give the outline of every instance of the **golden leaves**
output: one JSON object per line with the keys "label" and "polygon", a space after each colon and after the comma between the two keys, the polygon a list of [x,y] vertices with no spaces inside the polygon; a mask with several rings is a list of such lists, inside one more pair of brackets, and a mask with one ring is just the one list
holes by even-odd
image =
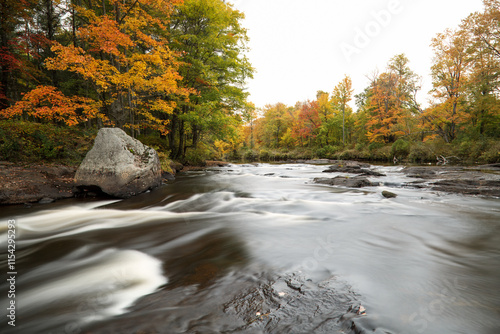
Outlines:
{"label": "golden leaves", "polygon": [[124,56],[123,50],[119,50],[119,48],[129,48],[135,46],[129,35],[122,33],[120,30],[117,22],[104,15],[95,19],[92,23],[85,27],[79,29],[79,36],[90,45],[89,52],[103,52],[114,56],[123,60]]}

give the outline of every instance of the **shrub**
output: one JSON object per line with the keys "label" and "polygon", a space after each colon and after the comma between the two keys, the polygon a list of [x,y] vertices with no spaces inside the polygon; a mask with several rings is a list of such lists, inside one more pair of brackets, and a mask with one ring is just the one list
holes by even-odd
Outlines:
{"label": "shrub", "polygon": [[258,155],[254,150],[248,149],[248,150],[244,152],[243,156],[244,160],[249,162],[253,162],[257,160],[259,156]]}
{"label": "shrub", "polygon": [[369,144],[368,148],[370,152],[372,152],[383,147],[384,145],[383,143],[377,142],[373,142]]}
{"label": "shrub", "polygon": [[171,174],[175,174],[172,169],[171,166],[172,160],[169,159],[169,151],[166,152],[160,151],[156,149],[158,154],[161,165],[161,168],[162,172],[166,172]]}
{"label": "shrub", "polygon": [[270,155],[268,151],[266,150],[260,150],[259,155],[259,159],[262,161],[266,161],[266,162],[270,160]]}
{"label": "shrub", "polygon": [[391,154],[394,156],[398,157],[405,158],[409,155],[410,151],[410,143],[402,139],[397,139],[393,144],[391,148]]}
{"label": "shrub", "polygon": [[93,129],[89,130],[84,130],[74,127],[58,126],[51,124],[45,124],[23,121],[5,120],[0,122],[0,160],[6,160],[14,162],[26,162],[28,163],[41,161],[46,162],[54,162],[72,165],[78,165],[83,159],[92,146],[97,130]]}
{"label": "shrub", "polygon": [[326,159],[330,159],[334,158],[337,151],[339,151],[339,148],[331,145],[327,145],[327,146],[321,148],[316,151],[316,156],[317,154],[318,158]]}
{"label": "shrub", "polygon": [[372,160],[385,161],[393,161],[392,148],[391,144],[386,146],[383,146],[378,148],[374,150],[370,153],[370,157]]}
{"label": "shrub", "polygon": [[354,160],[359,159],[359,152],[353,149],[349,150],[345,150],[341,152],[340,152],[336,155],[337,159],[342,160]]}
{"label": "shrub", "polygon": [[487,147],[483,153],[479,156],[478,161],[482,163],[495,163],[500,162],[500,142],[498,141],[491,140],[487,146]]}
{"label": "shrub", "polygon": [[202,143],[201,143],[195,148],[191,148],[187,149],[184,159],[183,163],[187,165],[196,166],[206,166],[206,160],[213,159],[215,153],[211,151],[209,147]]}
{"label": "shrub", "polygon": [[408,157],[409,162],[420,163],[434,161],[436,160],[435,156],[429,146],[424,143],[420,142],[419,143],[415,143],[410,146],[410,151]]}

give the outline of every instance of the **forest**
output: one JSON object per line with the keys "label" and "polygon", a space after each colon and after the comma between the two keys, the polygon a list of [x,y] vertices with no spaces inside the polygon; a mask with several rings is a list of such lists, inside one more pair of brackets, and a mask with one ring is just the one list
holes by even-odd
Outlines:
{"label": "forest", "polygon": [[[351,77],[347,74],[328,92],[318,90],[314,101],[302,101],[290,106],[280,103],[257,109],[249,99],[244,85],[252,78],[254,70],[246,55],[248,40],[246,29],[242,25],[244,14],[221,0],[3,0],[0,7],[0,160],[57,162],[77,164],[89,149],[99,128],[111,126],[122,128],[129,134],[156,149],[163,160],[173,160],[189,164],[201,164],[208,159],[239,161],[282,161],[290,159],[329,158],[381,161],[435,162],[500,162],[500,0],[484,0],[484,11],[469,14],[459,25],[436,35],[429,46],[435,53],[431,70],[433,87],[431,92],[421,92],[421,76],[412,71],[409,59],[403,54],[394,55],[385,66],[385,71],[368,74],[369,84],[360,94],[354,95]],[[424,108],[418,101],[427,94],[431,102]]]}

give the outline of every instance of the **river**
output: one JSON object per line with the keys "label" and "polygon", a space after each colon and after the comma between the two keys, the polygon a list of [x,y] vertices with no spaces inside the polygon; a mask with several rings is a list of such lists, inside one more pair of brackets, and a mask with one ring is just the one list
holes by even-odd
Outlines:
{"label": "river", "polygon": [[[125,200],[66,200],[42,206],[1,208],[0,263],[7,274],[7,220],[15,221],[15,298],[8,298],[9,283],[2,280],[0,300],[4,314],[0,329],[2,333],[366,333],[457,333],[500,334],[500,199],[468,196],[400,187],[408,179],[398,166],[372,166],[388,176],[374,178],[381,186],[351,189],[314,184],[311,179],[324,176],[325,166],[301,164],[260,165],[235,165],[185,173],[160,189]],[[15,300],[15,327],[9,326],[5,311],[11,300]],[[384,189],[397,193],[397,198],[386,199],[380,194]]]}

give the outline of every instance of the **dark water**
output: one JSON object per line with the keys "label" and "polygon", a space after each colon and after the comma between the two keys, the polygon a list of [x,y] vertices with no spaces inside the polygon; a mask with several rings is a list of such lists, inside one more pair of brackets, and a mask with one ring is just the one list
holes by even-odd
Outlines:
{"label": "dark water", "polygon": [[[500,200],[465,196],[397,187],[408,180],[396,167],[377,167],[388,176],[378,179],[382,186],[353,190],[312,184],[313,177],[324,177],[323,166],[301,165],[235,165],[203,172],[191,172],[159,190],[124,201],[70,201],[32,208],[4,208],[2,212],[1,262],[5,278],[7,270],[7,219],[16,220],[16,327],[8,326],[5,314],[9,285],[2,279],[0,300],[4,314],[0,326],[1,333],[434,333],[500,333]],[[391,190],[399,195],[394,199],[384,199],[381,190]],[[366,309],[366,314],[358,314],[360,305]]]}

